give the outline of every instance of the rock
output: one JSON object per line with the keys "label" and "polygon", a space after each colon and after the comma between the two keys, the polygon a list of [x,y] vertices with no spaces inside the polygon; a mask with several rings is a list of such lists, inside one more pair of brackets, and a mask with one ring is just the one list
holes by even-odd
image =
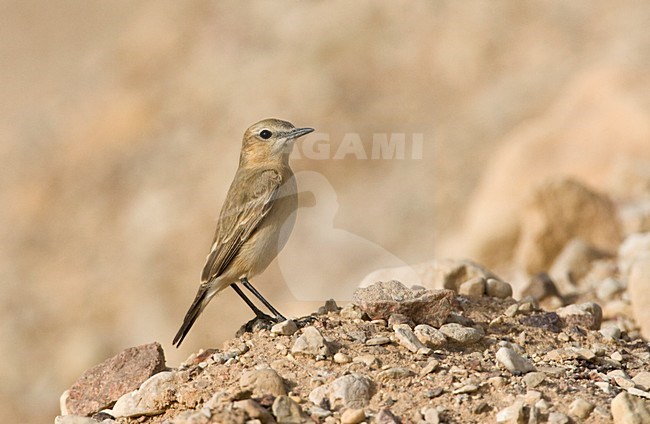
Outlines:
{"label": "rock", "polygon": [[650,372],[646,371],[642,371],[635,375],[632,379],[634,382],[640,389],[645,390],[650,390]]}
{"label": "rock", "polygon": [[441,326],[440,331],[447,339],[461,345],[466,345],[478,342],[482,339],[484,335],[483,331],[453,323],[449,323]]}
{"label": "rock", "polygon": [[637,233],[629,235],[618,248],[618,262],[621,275],[624,277],[628,276],[634,262],[639,258],[648,256],[650,253],[650,232],[644,233]]}
{"label": "rock", "polygon": [[627,387],[626,389],[629,394],[647,399],[650,399],[650,392],[633,387]]}
{"label": "rock", "polygon": [[650,285],[650,256],[643,256],[637,258],[631,266],[627,285],[633,313],[636,323],[639,325],[642,336],[647,339],[650,339],[650,290],[647,289]]}
{"label": "rock", "polygon": [[619,280],[610,277],[601,281],[596,288],[596,296],[601,300],[606,301],[610,300],[618,293],[624,290],[625,288]]}
{"label": "rock", "polygon": [[349,355],[346,354],[341,352],[337,352],[333,357],[334,362],[340,364],[344,364],[349,363],[353,360],[352,359]]}
{"label": "rock", "polygon": [[244,399],[246,400],[235,401],[232,406],[236,409],[242,409],[246,414],[249,419],[255,419],[259,421],[264,424],[270,424],[275,422],[275,421],[271,414],[263,407],[259,403],[252,399]]}
{"label": "rock", "polygon": [[132,392],[127,393],[119,398],[113,407],[111,415],[117,418],[123,418],[158,415],[164,412],[165,407],[175,400],[175,396],[177,377],[176,372],[167,371],[163,371],[151,377],[142,384],[139,389]]}
{"label": "rock", "polygon": [[613,325],[609,325],[609,326],[603,328],[599,330],[600,333],[604,338],[612,340],[617,340],[619,339],[621,335],[621,331],[617,326]]}
{"label": "rock", "polygon": [[404,378],[413,376],[415,373],[414,371],[408,368],[402,367],[393,367],[382,371],[377,374],[377,379],[381,381]]}
{"label": "rock", "polygon": [[650,422],[650,406],[648,405],[648,401],[635,397],[625,392],[621,392],[611,401],[611,408],[614,424],[641,424]]}
{"label": "rock", "polygon": [[424,376],[436,370],[439,365],[439,361],[435,359],[430,359],[427,363],[421,370],[419,374],[421,375],[419,376]]}
{"label": "rock", "polygon": [[364,354],[366,355],[360,355],[356,357],[353,358],[353,363],[361,363],[371,368],[375,368],[375,369],[380,367],[380,362],[378,358],[376,356],[368,354]]}
{"label": "rock", "polygon": [[520,234],[515,256],[520,269],[532,275],[549,269],[557,255],[572,238],[579,238],[598,249],[606,251],[616,249],[621,239],[621,233],[615,206],[608,197],[593,190],[578,181],[568,178],[553,178],[537,186],[526,202],[521,215]]}
{"label": "rock", "polygon": [[512,287],[509,283],[496,279],[492,278],[488,278],[486,282],[486,292],[487,296],[492,297],[503,299],[509,298],[513,296],[513,291]]}
{"label": "rock", "polygon": [[479,297],[484,295],[486,290],[486,280],[482,277],[478,276],[470,279],[460,285],[457,292],[461,295]]}
{"label": "rock", "polygon": [[517,401],[512,405],[499,411],[496,415],[496,423],[515,424],[523,424],[525,416],[524,413],[524,407],[523,402]]}
{"label": "rock", "polygon": [[526,374],[522,379],[524,383],[529,388],[534,388],[538,386],[544,381],[546,376],[545,374],[546,373],[533,371]]}
{"label": "rock", "polygon": [[544,272],[535,275],[530,279],[522,291],[522,297],[531,297],[538,301],[551,297],[560,297],[559,292],[554,282],[548,274]]}
{"label": "rock", "polygon": [[296,424],[307,423],[311,421],[296,402],[288,396],[282,395],[275,398],[272,407],[272,411],[278,424]]}
{"label": "rock", "polygon": [[302,335],[297,338],[291,350],[292,353],[295,353],[316,356],[329,356],[331,353],[329,346],[319,331],[314,326],[310,326],[303,328]]}
{"label": "rock", "polygon": [[440,420],[439,415],[439,413],[437,409],[433,407],[427,407],[422,410],[422,415],[425,423],[430,424],[439,424]]}
{"label": "rock", "polygon": [[379,410],[379,411],[375,416],[374,422],[377,424],[401,424],[401,420],[394,415],[389,409],[383,409]]}
{"label": "rock", "polygon": [[456,395],[457,394],[461,394],[472,393],[476,392],[479,388],[479,386],[475,384],[466,384],[452,391],[452,394]]}
{"label": "rock", "polygon": [[556,333],[560,333],[561,329],[565,324],[555,312],[547,312],[545,313],[540,313],[528,315],[521,318],[520,321],[522,324],[531,327],[541,328]]}
{"label": "rock", "polygon": [[54,424],[98,424],[98,421],[89,417],[76,415],[66,415],[62,416],[57,416],[54,421]]}
{"label": "rock", "polygon": [[328,299],[323,306],[319,308],[318,313],[322,315],[326,314],[330,312],[338,312],[339,309],[337,304],[335,300],[333,299]]}
{"label": "rock", "polygon": [[154,343],[128,348],[115,356],[88,370],[73,384],[69,391],[65,404],[66,409],[69,414],[86,416],[108,408],[123,395],[136,389],[146,380],[153,375],[165,369],[165,360],[164,353],[160,344]]}
{"label": "rock", "polygon": [[365,343],[366,345],[371,346],[376,346],[388,344],[391,342],[390,338],[389,338],[385,336],[379,336],[368,339]]}
{"label": "rock", "polygon": [[583,420],[589,417],[595,406],[595,405],[581,398],[577,398],[570,404],[569,409],[569,414]]}
{"label": "rock", "polygon": [[298,329],[297,324],[292,320],[290,319],[276,324],[272,326],[270,331],[275,334],[286,335],[291,335],[295,333]]}
{"label": "rock", "polygon": [[408,317],[402,314],[396,314],[398,313],[394,314],[391,314],[388,320],[387,324],[389,327],[393,327],[394,325],[401,324],[405,324],[409,326],[410,327],[414,327],[415,325],[412,320]]}
{"label": "rock", "polygon": [[276,371],[270,368],[264,368],[262,369],[255,369],[246,371],[241,375],[239,383],[242,390],[250,390],[254,396],[259,397],[270,394],[270,395],[277,396],[286,395],[286,392],[283,380]]}
{"label": "rock", "polygon": [[501,347],[496,354],[496,360],[504,366],[509,371],[513,374],[516,375],[527,373],[531,371],[535,371],[534,365],[528,360],[509,348],[505,347]]}
{"label": "rock", "polygon": [[579,304],[572,304],[556,310],[557,315],[561,318],[565,326],[579,326],[594,330],[599,330],[602,320],[602,310],[598,304],[591,302],[587,303]]}
{"label": "rock", "polygon": [[394,326],[394,330],[396,338],[399,344],[403,346],[413,353],[417,352],[420,349],[427,347],[419,340],[411,329],[407,324],[399,324]]}
{"label": "rock", "polygon": [[443,259],[441,260],[434,260],[410,266],[405,266],[379,269],[367,275],[358,286],[361,287],[368,287],[380,281],[389,281],[394,280],[406,283],[410,286],[415,284],[430,290],[442,289],[443,288],[452,290],[457,292],[462,283],[474,277],[493,278],[499,278],[483,266],[469,260],[463,259]]}
{"label": "rock", "polygon": [[426,346],[430,348],[435,349],[439,348],[445,345],[446,341],[446,337],[438,330],[428,325],[424,324],[419,324],[414,329],[414,333],[419,340]]}
{"label": "rock", "polygon": [[391,314],[398,313],[407,316],[417,324],[427,324],[437,327],[443,324],[452,309],[455,295],[452,290],[411,290],[398,281],[391,281],[387,282],[380,282],[366,288],[359,288],[354,293],[354,300],[371,319],[388,319]]}
{"label": "rock", "polygon": [[314,389],[309,396],[309,400],[316,405],[322,405],[324,401],[329,401],[329,404],[332,408],[338,405],[348,408],[362,408],[368,405],[373,389],[372,380],[363,374],[354,373],[340,377],[329,383]]}
{"label": "rock", "polygon": [[581,239],[575,238],[568,242],[554,261],[549,271],[551,278],[555,281],[559,283],[562,294],[572,294],[575,290],[575,285],[589,272],[592,262],[608,256],[607,254],[593,247]]}
{"label": "rock", "polygon": [[549,413],[547,422],[550,424],[569,424],[570,420],[566,415],[559,412],[554,411]]}
{"label": "rock", "polygon": [[364,313],[358,305],[353,304],[349,304],[341,309],[340,314],[342,318],[353,320],[354,319],[362,319],[364,314]]}
{"label": "rock", "polygon": [[341,424],[357,424],[362,422],[367,418],[363,409],[346,409],[341,415]]}

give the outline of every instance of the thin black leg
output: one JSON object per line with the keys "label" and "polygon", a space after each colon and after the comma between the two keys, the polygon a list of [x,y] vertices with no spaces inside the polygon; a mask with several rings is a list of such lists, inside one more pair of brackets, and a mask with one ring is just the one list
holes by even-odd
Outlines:
{"label": "thin black leg", "polygon": [[255,314],[258,318],[266,319],[270,318],[267,314],[263,313],[243,292],[237,285],[238,284],[234,283],[230,285],[251,309]]}
{"label": "thin black leg", "polygon": [[281,322],[287,319],[265,299],[252,285],[246,278],[242,278],[241,283],[263,303],[275,316],[277,321]]}

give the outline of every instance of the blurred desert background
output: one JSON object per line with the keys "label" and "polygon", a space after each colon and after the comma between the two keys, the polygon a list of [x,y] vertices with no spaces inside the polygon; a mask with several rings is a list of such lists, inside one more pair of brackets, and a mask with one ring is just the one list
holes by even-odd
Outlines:
{"label": "blurred desert background", "polygon": [[[84,370],[129,346],[160,341],[172,367],[201,347],[217,347],[252,315],[231,290],[217,297],[201,317],[180,350],[170,343],[195,292],[220,207],[237,165],[241,134],[250,124],[271,116],[318,129],[312,137],[329,140],[330,156],[316,160],[298,151],[291,163],[305,192],[298,225],[282,259],[253,281],[273,304],[290,316],[310,312],[328,296],[323,287],[352,287],[372,267],[421,262],[450,255],[473,258],[507,274],[516,236],[516,210],[531,188],[553,174],[574,176],[595,189],[609,192],[617,203],[649,195],[650,182],[650,3],[643,1],[442,1],[420,2],[392,1],[219,2],[205,1],[0,1],[0,324],[0,422],[49,423],[58,412],[58,397]],[[349,133],[359,138],[369,158],[374,134],[405,134],[405,159],[335,158],[334,154]],[[413,135],[422,139],[422,156],[411,158]]]}

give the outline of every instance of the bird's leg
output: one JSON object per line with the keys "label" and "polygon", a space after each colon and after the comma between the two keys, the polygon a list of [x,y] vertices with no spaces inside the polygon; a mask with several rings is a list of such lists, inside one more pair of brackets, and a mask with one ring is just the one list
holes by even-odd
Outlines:
{"label": "bird's leg", "polygon": [[275,316],[277,322],[281,322],[287,319],[265,299],[252,285],[247,279],[246,276],[240,280],[242,284],[262,302]]}
{"label": "bird's leg", "polygon": [[243,292],[237,285],[236,283],[230,285],[235,291],[244,301],[252,310],[258,318],[271,320],[272,318],[260,310]]}

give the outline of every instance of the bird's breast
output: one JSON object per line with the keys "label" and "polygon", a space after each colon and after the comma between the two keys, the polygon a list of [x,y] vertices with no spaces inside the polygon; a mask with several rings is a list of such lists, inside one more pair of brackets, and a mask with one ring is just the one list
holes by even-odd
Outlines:
{"label": "bird's breast", "polygon": [[247,273],[249,277],[261,273],[284,247],[295,224],[297,207],[298,203],[296,182],[292,173],[278,190],[277,196],[271,208],[256,230],[242,247],[239,254],[251,265]]}

